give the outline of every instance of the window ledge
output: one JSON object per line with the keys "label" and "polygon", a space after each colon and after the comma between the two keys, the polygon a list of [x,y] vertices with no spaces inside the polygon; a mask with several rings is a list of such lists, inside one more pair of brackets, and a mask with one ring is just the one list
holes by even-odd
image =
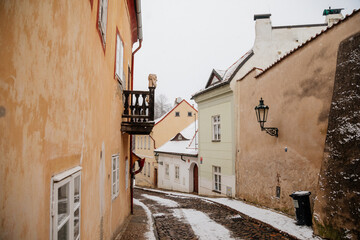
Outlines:
{"label": "window ledge", "polygon": [[216,190],[213,190],[211,191],[219,194],[221,194],[221,191]]}
{"label": "window ledge", "polygon": [[221,140],[212,140],[212,142],[221,142]]}

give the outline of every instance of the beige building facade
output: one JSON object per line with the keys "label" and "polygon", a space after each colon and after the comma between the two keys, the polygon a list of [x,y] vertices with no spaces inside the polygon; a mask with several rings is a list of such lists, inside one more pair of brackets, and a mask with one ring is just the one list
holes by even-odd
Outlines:
{"label": "beige building facade", "polygon": [[135,182],[137,186],[156,188],[158,179],[158,165],[154,150],[164,144],[172,138],[178,133],[192,123],[197,119],[197,110],[185,100],[183,100],[175,106],[167,113],[158,119],[155,120],[155,124],[152,132],[148,135],[135,135],[135,147],[134,152],[140,157],[145,159],[145,164],[142,170],[142,172],[136,175]]}
{"label": "beige building facade", "polygon": [[115,237],[130,212],[130,162],[130,135],[120,131],[124,106],[122,95],[124,90],[130,90],[132,85],[132,46],[141,36],[141,23],[137,21],[136,13],[141,11],[140,6],[133,1],[97,0],[81,1],[0,1],[0,49],[0,163],[0,239],[110,239]]}
{"label": "beige building facade", "polygon": [[[237,99],[239,114],[236,122],[237,130],[236,185],[238,198],[295,215],[293,202],[289,195],[295,191],[311,191],[310,202],[312,208],[316,233],[332,239],[339,239],[344,237],[347,230],[352,239],[359,237],[358,216],[355,212],[357,207],[353,197],[359,187],[356,179],[352,184],[343,182],[343,177],[330,181],[327,177],[331,174],[340,174],[330,168],[328,162],[332,159],[327,157],[332,152],[329,143],[325,152],[325,142],[331,134],[328,130],[330,109],[342,101],[334,102],[333,95],[342,89],[334,89],[335,76],[341,77],[347,74],[358,74],[358,68],[349,68],[349,73],[337,74],[339,66],[357,61],[358,57],[349,54],[359,51],[359,45],[356,41],[348,51],[349,55],[348,63],[338,61],[339,47],[343,41],[354,41],[359,33],[360,15],[358,11],[304,44],[265,70],[255,68],[236,82]],[[264,127],[278,127],[278,137],[272,136],[261,130],[255,114],[254,107],[258,105],[261,97],[269,108],[268,120]],[[357,174],[353,167],[342,171],[344,176],[349,178]],[[349,86],[351,91],[359,93],[356,78]],[[344,165],[356,160],[355,156],[341,158]],[[356,131],[349,135],[351,140],[356,142]],[[351,117],[354,113],[348,109],[346,117]],[[360,101],[355,93],[354,103]],[[337,209],[332,211],[330,205]],[[354,126],[358,126],[358,119]]]}

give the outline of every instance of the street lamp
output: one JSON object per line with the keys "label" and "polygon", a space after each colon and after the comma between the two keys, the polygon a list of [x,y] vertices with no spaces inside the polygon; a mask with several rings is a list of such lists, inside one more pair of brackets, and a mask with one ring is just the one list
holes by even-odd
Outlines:
{"label": "street lamp", "polygon": [[255,107],[255,109],[257,120],[260,123],[261,131],[267,131],[265,132],[272,136],[278,137],[278,128],[268,127],[264,127],[264,123],[267,121],[267,117],[269,108],[267,105],[264,105],[264,102],[262,98],[261,98],[259,102],[259,105]]}

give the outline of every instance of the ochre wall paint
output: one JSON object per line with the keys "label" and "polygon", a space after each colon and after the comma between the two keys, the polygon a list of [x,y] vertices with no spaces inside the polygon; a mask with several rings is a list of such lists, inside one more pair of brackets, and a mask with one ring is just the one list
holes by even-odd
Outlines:
{"label": "ochre wall paint", "polygon": [[[124,69],[127,80],[127,67],[131,60],[132,47],[129,11],[135,11],[127,7],[127,1],[108,0],[106,47],[105,54],[97,30],[98,1],[70,1],[66,2],[52,1],[1,1],[0,6],[0,49],[0,106],[5,109],[5,115],[0,118],[0,165],[0,239],[48,239],[50,228],[50,197],[51,177],[61,172],[81,165],[81,239],[109,239],[117,232],[130,212],[130,188],[125,189],[125,157],[129,155],[129,135],[120,133],[121,117],[123,107],[121,90],[114,78],[114,68],[116,32],[117,27],[124,42]],[[111,200],[111,154],[120,154],[120,195],[115,199]],[[104,167],[101,171],[100,152],[104,144]],[[99,211],[103,204],[103,213]]]}
{"label": "ochre wall paint", "polygon": [[[295,214],[292,200],[289,196],[293,191],[302,190],[311,191],[311,203],[313,207],[318,181],[318,176],[323,158],[328,119],[335,75],[337,53],[340,42],[344,39],[357,32],[360,21],[359,13],[329,30],[311,42],[290,55],[263,74],[255,78],[256,73],[255,69],[242,80],[237,82],[237,101],[239,105],[239,119],[236,123],[237,127],[237,152],[236,169],[237,197],[288,213]],[[279,138],[273,137],[260,130],[260,126],[256,119],[254,108],[258,104],[261,96],[270,109],[265,127],[279,127]],[[281,198],[276,198],[276,185],[281,187]]]}

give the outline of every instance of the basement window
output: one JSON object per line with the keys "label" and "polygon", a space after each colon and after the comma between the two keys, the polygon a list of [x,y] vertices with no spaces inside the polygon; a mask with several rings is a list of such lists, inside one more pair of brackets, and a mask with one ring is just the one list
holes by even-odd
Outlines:
{"label": "basement window", "polygon": [[72,239],[76,240],[80,239],[80,225],[81,181],[81,167],[76,167],[63,173],[57,175],[52,178],[52,187],[51,222],[51,240],[66,239]]}

